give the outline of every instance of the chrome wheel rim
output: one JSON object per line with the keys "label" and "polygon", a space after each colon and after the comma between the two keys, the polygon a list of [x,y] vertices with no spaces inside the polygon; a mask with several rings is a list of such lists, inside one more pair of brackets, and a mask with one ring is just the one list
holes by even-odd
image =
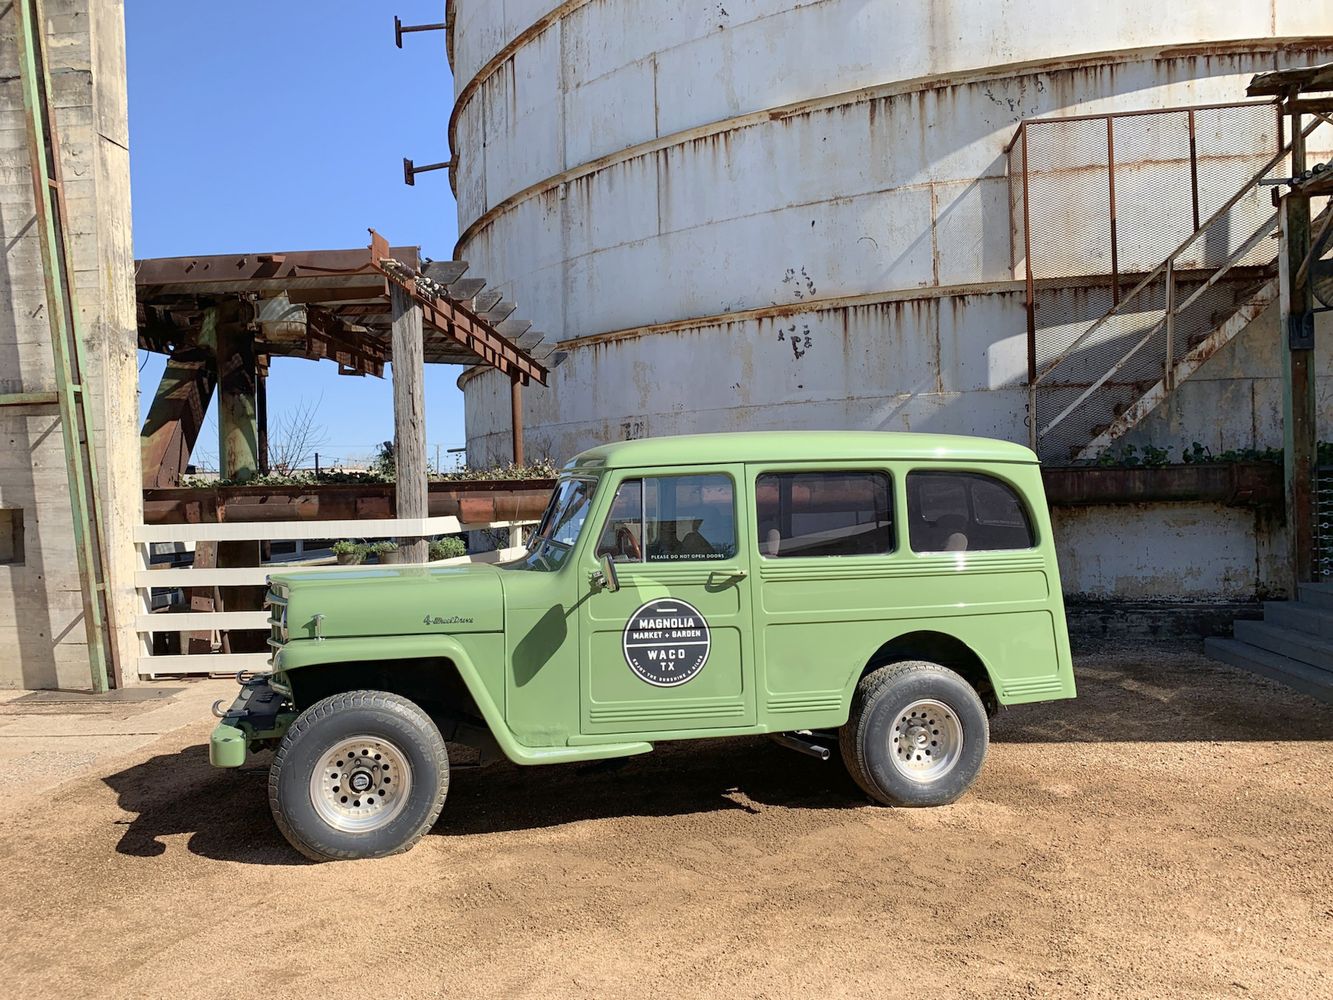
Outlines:
{"label": "chrome wheel rim", "polygon": [[359,734],[339,742],[323,753],[310,781],[311,801],[319,817],[336,830],[349,833],[368,833],[386,826],[402,812],[408,802],[412,783],[412,772],[406,756],[397,745],[386,739]]}
{"label": "chrome wheel rim", "polygon": [[921,699],[908,705],[899,712],[890,735],[891,758],[896,769],[910,780],[921,783],[934,782],[948,774],[956,765],[961,755],[963,744],[963,729],[956,713],[944,703],[931,699]]}

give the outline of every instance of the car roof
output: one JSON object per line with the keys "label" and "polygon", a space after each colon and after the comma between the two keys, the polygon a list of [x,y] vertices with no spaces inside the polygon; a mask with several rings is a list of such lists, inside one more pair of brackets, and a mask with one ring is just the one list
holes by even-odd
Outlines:
{"label": "car roof", "polygon": [[995,462],[1036,464],[1037,456],[1027,447],[1007,441],[980,437],[925,433],[850,431],[768,431],[722,433],[658,437],[610,443],[580,452],[564,467],[568,471],[582,469],[765,462],[909,460],[954,461],[970,463]]}

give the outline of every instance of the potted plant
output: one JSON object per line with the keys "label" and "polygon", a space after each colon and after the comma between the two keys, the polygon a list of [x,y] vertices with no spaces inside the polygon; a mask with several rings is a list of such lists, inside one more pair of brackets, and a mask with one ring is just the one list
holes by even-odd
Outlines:
{"label": "potted plant", "polygon": [[367,553],[366,546],[348,539],[343,539],[334,543],[332,550],[339,565],[354,565],[363,563]]}
{"label": "potted plant", "polygon": [[370,544],[367,548],[369,553],[376,555],[379,563],[384,564],[397,564],[401,561],[398,543],[390,540],[384,540]]}

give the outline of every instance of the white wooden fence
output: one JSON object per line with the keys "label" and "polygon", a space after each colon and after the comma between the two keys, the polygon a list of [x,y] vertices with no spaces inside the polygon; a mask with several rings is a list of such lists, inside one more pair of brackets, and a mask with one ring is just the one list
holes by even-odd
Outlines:
{"label": "white wooden fence", "polygon": [[152,569],[151,548],[154,543],[178,543],[257,541],[290,541],[347,538],[415,538],[488,529],[508,530],[510,543],[504,548],[426,564],[430,566],[501,562],[523,555],[523,532],[532,521],[465,524],[452,515],[417,519],[381,519],[281,522],[245,522],[139,525],[135,537],[141,565],[134,578],[140,599],[135,625],[142,645],[137,665],[139,677],[148,679],[161,675],[233,673],[239,670],[261,670],[267,664],[269,653],[220,653],[185,655],[152,655],[152,633],[269,628],[269,611],[152,612],[151,590],[163,588],[222,588],[263,585],[269,574],[292,571],[334,573],[365,569],[357,565],[338,565],[331,560],[277,563],[253,567],[231,568],[188,567]]}

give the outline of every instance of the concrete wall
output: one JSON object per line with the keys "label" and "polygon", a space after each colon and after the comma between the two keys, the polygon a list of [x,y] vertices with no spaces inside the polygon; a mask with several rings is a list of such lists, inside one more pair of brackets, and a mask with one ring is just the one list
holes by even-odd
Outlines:
{"label": "concrete wall", "polygon": [[1208,599],[1233,600],[1285,596],[1286,533],[1277,515],[1215,504],[1192,503],[1054,508],[1051,516],[1058,548],[1063,590],[1068,595],[1087,599],[1124,601]]}
{"label": "concrete wall", "polygon": [[[128,130],[123,14],[121,0],[46,0],[48,40],[80,306],[86,338],[90,401],[107,517],[113,615],[119,622],[119,652],[132,675],[138,647],[132,627],[135,612],[133,527],[140,519],[136,338],[129,190]],[[22,565],[0,565],[0,687],[88,687],[89,670],[59,417],[56,407],[0,407],[0,507],[24,510],[26,559]],[[0,273],[0,393],[48,391],[55,387],[18,65],[14,7],[0,7],[0,233],[5,251]]]}

